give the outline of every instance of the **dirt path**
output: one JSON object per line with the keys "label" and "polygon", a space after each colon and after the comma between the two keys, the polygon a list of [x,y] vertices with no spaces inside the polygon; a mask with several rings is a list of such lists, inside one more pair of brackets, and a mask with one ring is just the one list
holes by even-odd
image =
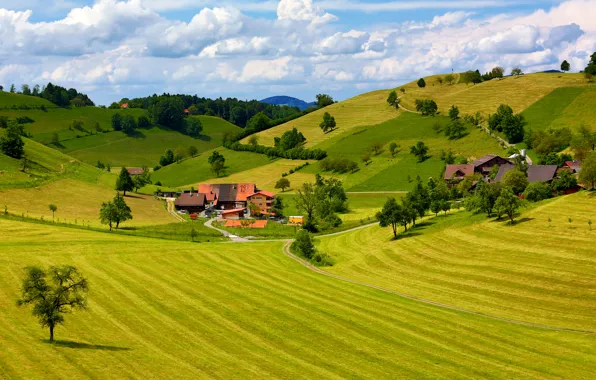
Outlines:
{"label": "dirt path", "polygon": [[398,296],[410,300],[442,308],[483,317],[513,324],[546,330],[587,334],[596,334],[596,331],[567,328],[540,324],[522,321],[514,319],[496,316],[466,309],[434,301],[414,296],[366,283],[347,278],[325,271],[315,266],[309,262],[291,253],[290,249],[291,241],[287,241],[282,250],[283,254],[304,266],[305,267],[315,273],[341,281],[362,286]]}
{"label": "dirt path", "polygon": [[165,199],[167,206],[167,210],[177,221],[182,222],[187,222],[187,220],[183,218],[176,212],[175,207],[174,200],[172,199],[167,198]]}

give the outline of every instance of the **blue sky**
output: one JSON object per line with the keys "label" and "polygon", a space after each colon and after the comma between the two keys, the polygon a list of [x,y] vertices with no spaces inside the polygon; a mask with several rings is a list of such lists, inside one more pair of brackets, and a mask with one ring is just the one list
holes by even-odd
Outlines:
{"label": "blue sky", "polygon": [[570,61],[573,70],[580,71],[596,48],[596,0],[533,1],[457,0],[257,0],[102,0],[94,1],[60,0],[49,3],[36,0],[0,1],[0,85],[43,84],[49,81],[86,91],[97,103],[106,104],[124,97],[143,96],[166,91],[212,97],[229,96],[250,99],[282,94],[312,100],[317,93],[326,92],[340,100],[367,91],[395,86],[434,73],[473,69],[485,71],[496,65],[504,66],[507,70],[519,65],[526,72],[557,68],[563,59]]}

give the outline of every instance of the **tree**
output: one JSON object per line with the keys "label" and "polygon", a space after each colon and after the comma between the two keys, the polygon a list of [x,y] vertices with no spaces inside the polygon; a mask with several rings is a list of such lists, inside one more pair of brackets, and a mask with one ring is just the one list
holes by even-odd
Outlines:
{"label": "tree", "polygon": [[247,119],[247,115],[246,111],[243,107],[237,106],[232,109],[230,116],[230,122],[236,125],[243,127],[246,125]]}
{"label": "tree", "polygon": [[21,136],[22,132],[22,126],[20,126],[15,122],[10,122],[3,136],[0,136],[0,150],[6,155],[17,159],[21,159],[25,153],[24,147],[24,143]]}
{"label": "tree", "polygon": [[290,181],[286,178],[285,177],[278,180],[275,185],[275,189],[282,189],[282,192],[285,192],[285,189],[290,187]]}
{"label": "tree", "polygon": [[254,134],[250,136],[248,141],[249,145],[253,146],[257,146],[259,141],[259,136],[256,134]]}
{"label": "tree", "polygon": [[127,114],[123,117],[122,118],[121,123],[121,127],[122,131],[128,135],[132,135],[135,131],[137,127],[137,124],[135,119],[132,115],[128,114]]}
{"label": "tree", "polygon": [[311,234],[305,229],[301,229],[296,235],[295,241],[292,244],[292,249],[298,252],[300,255],[309,260],[314,257],[316,252]]}
{"label": "tree", "polygon": [[103,202],[100,211],[100,222],[103,224],[108,224],[111,232],[113,228],[113,224],[117,218],[117,211],[114,203],[110,201],[111,202]]}
{"label": "tree", "polygon": [[225,163],[225,158],[222,154],[217,151],[213,151],[213,153],[209,156],[208,161],[208,163],[212,165],[213,164],[217,162],[220,162]]}
{"label": "tree", "polygon": [[410,153],[414,155],[418,158],[418,162],[422,162],[428,158],[427,155],[429,149],[424,142],[420,141],[410,148]]}
{"label": "tree", "polygon": [[420,78],[417,83],[417,84],[419,88],[423,88],[426,87],[426,83],[424,79],[425,78]]}
{"label": "tree", "polygon": [[445,135],[447,136],[451,139],[458,139],[462,137],[466,132],[466,127],[462,121],[458,118],[450,121],[445,129]]}
{"label": "tree", "polygon": [[262,214],[261,210],[259,206],[253,203],[249,203],[248,206],[248,208],[252,217],[258,218],[262,216]]}
{"label": "tree", "polygon": [[450,85],[454,84],[455,80],[455,76],[451,73],[445,76],[445,82]]}
{"label": "tree", "polygon": [[195,117],[189,117],[184,120],[186,134],[187,134],[192,137],[197,138],[199,137],[203,129],[202,123],[201,122],[199,118]]}
{"label": "tree", "polygon": [[523,71],[518,67],[516,67],[512,69],[511,74],[513,76],[520,77],[518,76],[523,75]]}
{"label": "tree", "polygon": [[175,162],[179,162],[184,159],[186,152],[186,150],[182,147],[180,146],[176,148],[174,152],[174,158]]}
{"label": "tree", "polygon": [[196,146],[192,145],[187,148],[187,155],[190,157],[195,157],[198,153],[198,148]]}
{"label": "tree", "polygon": [[537,202],[542,200],[551,198],[553,194],[551,187],[547,183],[537,182],[533,182],[528,185],[525,190],[523,194],[523,198],[531,202]]}
{"label": "tree", "polygon": [[24,95],[30,96],[31,94],[31,90],[28,84],[22,84],[21,89],[21,93]]}
{"label": "tree", "polygon": [[389,146],[389,149],[392,157],[396,157],[395,156],[399,151],[400,145],[395,142],[391,142]]}
{"label": "tree", "polygon": [[379,154],[380,154],[383,144],[382,143],[377,141],[377,142],[372,143],[369,150],[373,152],[375,156]]}
{"label": "tree", "polygon": [[446,214],[451,208],[451,203],[445,200],[444,200],[440,203],[441,206],[441,210]]}
{"label": "tree", "polygon": [[175,162],[174,152],[170,149],[167,149],[163,156],[160,157],[160,162],[159,162],[162,167],[167,166]]}
{"label": "tree", "polygon": [[15,85],[13,84],[11,84],[9,92],[11,93],[15,93],[16,91]]}
{"label": "tree", "polygon": [[184,101],[178,97],[161,96],[156,103],[149,108],[149,110],[153,123],[168,127],[178,131],[182,131],[184,126]]}
{"label": "tree", "polygon": [[334,103],[334,102],[333,98],[329,95],[325,94],[317,94],[316,97],[316,104],[319,108],[323,108]]}
{"label": "tree", "polygon": [[336,122],[334,117],[332,116],[327,112],[325,112],[323,116],[323,120],[319,125],[325,134],[326,133],[333,130],[336,126]]}
{"label": "tree", "polygon": [[118,193],[117,193],[112,202],[114,206],[115,210],[115,217],[114,221],[116,224],[116,229],[119,229],[119,224],[132,219],[132,213],[130,208],[125,202],[124,198]]}
{"label": "tree", "polygon": [[139,175],[134,176],[133,179],[134,188],[135,192],[136,192],[143,187],[147,185],[152,183],[151,179],[151,175],[148,168],[147,167],[143,167],[143,173]]}
{"label": "tree", "polygon": [[435,116],[438,110],[438,107],[435,101],[426,99],[427,100],[421,100],[419,99],[415,101],[417,111],[419,112],[424,116]]}
{"label": "tree", "polygon": [[[395,238],[397,238],[397,227],[400,225],[404,225],[407,231],[407,223],[409,220],[406,214],[402,205],[398,204],[395,198],[389,197],[385,203],[381,211],[376,214],[376,217],[381,227],[386,227],[391,226]],[[406,218],[408,220],[405,222]]]}
{"label": "tree", "polygon": [[303,228],[312,231],[316,231],[315,219],[314,219],[318,203],[315,185],[311,183],[304,183],[301,188],[298,189],[295,197],[295,201],[298,211],[305,215],[306,219],[305,223],[303,224]]}
{"label": "tree", "polygon": [[50,342],[54,342],[54,330],[57,325],[64,322],[64,314],[76,309],[84,309],[87,305],[86,295],[88,291],[88,281],[74,266],[51,266],[47,272],[38,267],[29,267],[25,268],[26,275],[21,286],[22,297],[16,303],[20,306],[34,304],[32,314],[37,317],[42,328],[49,327]]}
{"label": "tree", "polygon": [[449,116],[451,120],[455,120],[459,119],[459,114],[460,112],[458,107],[454,105],[453,104],[449,111]]}
{"label": "tree", "polygon": [[259,112],[250,119],[247,124],[246,130],[254,133],[268,129],[272,126],[272,122],[270,118],[263,112]]}
{"label": "tree", "polygon": [[582,163],[582,169],[579,174],[579,181],[583,184],[590,189],[594,189],[596,184],[596,152],[591,152]]}
{"label": "tree", "polygon": [[518,209],[521,207],[522,203],[520,199],[516,195],[512,189],[508,187],[504,187],[501,192],[495,203],[494,207],[498,214],[506,214],[509,218],[513,225],[514,220],[514,216]]}
{"label": "tree", "polygon": [[494,68],[493,68],[491,72],[492,77],[500,79],[503,78],[504,74],[505,71],[503,67],[498,66]]}
{"label": "tree", "polygon": [[501,191],[501,187],[499,183],[488,183],[483,181],[479,181],[475,195],[466,199],[466,207],[468,210],[475,211],[485,212],[490,218],[494,209],[496,200],[499,196]]}
{"label": "tree", "polygon": [[506,186],[511,190],[517,195],[523,193],[526,188],[529,184],[527,174],[520,170],[516,169],[515,170],[511,170],[507,172],[504,176],[502,180],[504,186]]}
{"label": "tree", "polygon": [[118,178],[116,182],[116,190],[119,191],[123,191],[124,196],[126,195],[126,191],[132,191],[134,188],[134,183],[128,171],[125,167],[122,167],[121,171]]}
{"label": "tree", "polygon": [[191,241],[194,242],[196,237],[198,237],[199,233],[198,232],[194,227],[194,225],[191,229],[190,233]]}
{"label": "tree", "polygon": [[147,128],[151,126],[151,123],[148,117],[143,115],[142,115],[138,117],[137,123],[137,127],[141,129]]}
{"label": "tree", "polygon": [[283,212],[284,206],[282,198],[278,196],[277,196],[273,199],[271,211],[275,216],[279,217],[283,217]]}
{"label": "tree", "polygon": [[118,131],[122,130],[122,116],[118,113],[114,113],[116,114],[112,115],[111,122],[113,130]]}
{"label": "tree", "polygon": [[216,177],[218,177],[224,172],[225,168],[225,163],[222,161],[217,161],[211,164],[211,170]]}
{"label": "tree", "polygon": [[295,148],[303,144],[306,140],[303,134],[294,127],[292,130],[284,132],[281,137],[274,138],[274,142],[275,146],[280,148],[285,151]]}
{"label": "tree", "polygon": [[364,164],[367,166],[370,164],[371,160],[370,153],[366,152],[368,153],[363,154],[361,158]]}
{"label": "tree", "polygon": [[570,188],[577,186],[577,179],[570,170],[564,170],[559,172],[559,177],[552,181],[552,186],[553,190],[560,192],[564,191]]}
{"label": "tree", "polygon": [[52,213],[52,217],[54,220],[55,213],[58,209],[56,205],[52,204],[50,204],[49,207],[49,209]]}
{"label": "tree", "polygon": [[524,137],[524,127],[526,123],[524,117],[520,114],[514,115],[512,108],[502,103],[498,108],[496,113],[490,116],[488,121],[490,130],[494,130],[504,133],[510,143],[517,143],[523,141]]}
{"label": "tree", "polygon": [[565,59],[561,64],[561,71],[567,72],[570,71],[570,64]]}
{"label": "tree", "polygon": [[592,151],[596,150],[596,132],[592,132],[590,128],[585,125],[581,125],[579,129],[577,134],[573,136],[571,143],[571,148],[574,152],[575,158],[578,160],[584,160],[587,155]]}
{"label": "tree", "polygon": [[387,103],[391,106],[398,108],[399,103],[399,99],[395,90],[394,90],[392,91],[391,91],[387,99]]}

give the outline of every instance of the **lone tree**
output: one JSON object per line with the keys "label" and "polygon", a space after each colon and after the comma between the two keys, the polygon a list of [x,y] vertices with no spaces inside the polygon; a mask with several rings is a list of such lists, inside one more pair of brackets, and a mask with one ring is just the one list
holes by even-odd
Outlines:
{"label": "lone tree", "polygon": [[516,67],[512,69],[511,74],[513,76],[520,77],[518,76],[523,75],[523,72],[521,68],[517,67]]}
{"label": "lone tree", "polygon": [[399,99],[397,95],[396,91],[391,91],[388,97],[387,102],[389,105],[394,107],[397,108],[399,107]]}
{"label": "lone tree", "polygon": [[52,204],[50,204],[49,207],[49,209],[52,213],[52,217],[54,220],[55,213],[58,209],[56,205]]}
{"label": "lone tree", "polygon": [[32,314],[38,318],[42,328],[48,327],[50,334],[50,342],[54,342],[54,330],[57,325],[64,322],[64,314],[78,308],[84,309],[87,305],[86,295],[88,291],[88,281],[74,266],[52,266],[47,272],[38,267],[25,267],[26,275],[21,287],[22,297],[17,302],[18,306],[34,304]]}
{"label": "lone tree", "polygon": [[383,145],[382,143],[377,141],[371,144],[370,149],[374,154],[376,156],[380,154],[382,149]]}
{"label": "lone tree", "polygon": [[120,223],[133,219],[131,210],[125,202],[123,197],[118,193],[111,202],[104,202],[101,207],[100,212],[100,220],[102,224],[108,224],[110,228],[110,232],[113,228],[113,224],[115,224],[115,228],[118,229]]}
{"label": "lone tree", "polygon": [[564,60],[561,64],[561,71],[567,72],[570,71],[570,65],[568,61]]}
{"label": "lone tree", "polygon": [[400,145],[395,142],[391,142],[389,146],[389,149],[392,157],[396,157],[395,156],[399,151]]}
{"label": "lone tree", "polygon": [[18,159],[22,158],[25,152],[24,149],[24,143],[21,137],[21,128],[15,123],[10,123],[3,136],[0,137],[0,150],[6,155]]}
{"label": "lone tree", "polygon": [[326,133],[333,130],[336,126],[336,122],[334,117],[332,116],[327,112],[325,112],[323,117],[323,121],[320,124],[320,128],[324,131],[322,132]]}
{"label": "lone tree", "polygon": [[282,189],[282,192],[285,192],[285,189],[290,187],[290,181],[286,178],[282,178],[278,180],[275,185],[275,189]]}
{"label": "lone tree", "polygon": [[381,211],[376,214],[376,217],[381,227],[386,227],[391,226],[394,234],[394,238],[397,238],[397,227],[403,224],[405,216],[403,207],[396,202],[395,198],[388,198]]}
{"label": "lone tree", "polygon": [[259,141],[259,136],[256,134],[254,134],[250,136],[248,141],[249,145],[253,146],[257,146]]}
{"label": "lone tree", "polygon": [[427,145],[424,142],[420,141],[410,148],[410,153],[414,155],[418,158],[418,162],[422,162],[426,160],[429,149]]}
{"label": "lone tree", "polygon": [[225,157],[220,153],[218,151],[214,151],[208,159],[208,162],[211,166],[211,170],[218,178],[225,168]]}
{"label": "lone tree", "polygon": [[500,196],[496,200],[494,207],[498,215],[505,214],[509,217],[512,225],[514,222],[514,216],[517,211],[522,205],[521,200],[514,193],[512,189],[508,187],[504,187],[501,191]]}
{"label": "lone tree", "polygon": [[422,88],[426,87],[426,83],[424,79],[425,78],[420,78],[417,83],[418,87]]}
{"label": "lone tree", "polygon": [[318,197],[315,186],[311,183],[304,183],[301,188],[297,190],[297,193],[295,199],[296,208],[304,215],[306,216],[306,220],[303,226],[306,230],[314,231],[316,229],[315,220],[315,214],[317,207],[318,201]]}
{"label": "lone tree", "polygon": [[126,191],[133,191],[134,187],[134,183],[128,171],[125,167],[123,167],[120,173],[116,183],[116,190],[119,191],[123,191],[123,195],[125,196],[126,195]]}

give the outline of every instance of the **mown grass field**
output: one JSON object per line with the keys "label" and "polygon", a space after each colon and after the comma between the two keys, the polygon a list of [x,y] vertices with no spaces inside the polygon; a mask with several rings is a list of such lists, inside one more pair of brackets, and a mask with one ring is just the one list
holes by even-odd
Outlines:
{"label": "mown grass field", "polygon": [[[410,113],[403,113],[398,117],[375,126],[354,129],[351,133],[336,137],[320,145],[321,148],[326,150],[331,158],[341,157],[351,159],[359,164],[360,170],[355,173],[337,175],[330,172],[322,173],[327,176],[333,176],[343,180],[345,188],[351,191],[407,191],[413,187],[415,178],[419,175],[423,179],[440,176],[444,163],[440,158],[441,151],[451,150],[456,154],[471,160],[490,153],[498,154],[504,152],[496,141],[483,132],[471,126],[468,127],[468,134],[460,139],[452,140],[446,137],[443,132],[437,133],[433,127],[437,123],[444,127],[448,122],[448,117],[425,117]],[[410,148],[419,141],[423,141],[429,148],[430,158],[421,163],[417,163],[417,158],[410,154]],[[376,156],[371,156],[372,162],[368,165],[364,165],[361,158],[366,152],[370,152],[370,146],[377,141],[383,145],[381,153]],[[388,146],[393,140],[400,145],[400,152],[392,159]],[[316,164],[303,169],[304,173],[320,173],[320,165]]]}
{"label": "mown grass field", "polygon": [[[157,171],[152,174],[152,179],[155,184],[159,180],[163,186],[175,187],[184,186],[195,186],[200,182],[207,182],[220,181],[227,182],[232,181],[228,178],[233,174],[260,167],[270,164],[272,161],[265,155],[249,152],[238,152],[222,148],[215,149],[224,156],[226,169],[224,176],[216,178],[211,170],[211,166],[208,162],[208,158],[212,153],[212,151],[205,152],[196,157],[166,166]],[[260,182],[262,178],[253,178],[250,182]]]}
{"label": "mown grass field", "polygon": [[[0,220],[0,229],[7,238],[0,240],[0,335],[3,339],[0,349],[0,378],[138,377],[147,378],[371,378],[589,378],[596,369],[593,336],[544,330],[515,325],[410,301],[382,292],[317,275],[281,254],[282,243],[253,243],[246,245],[204,243],[197,244],[130,237]],[[23,267],[30,265],[50,266],[56,264],[74,264],[89,278],[89,309],[66,315],[66,324],[56,329],[56,344],[47,344],[47,331],[40,328],[28,309],[16,307]]]}
{"label": "mown grass field", "polygon": [[594,110],[596,106],[596,87],[567,87],[565,88],[558,88],[525,110],[523,115],[528,123],[527,128],[534,130],[542,130],[555,129],[567,127],[576,130],[583,125],[596,131],[596,119],[594,116]]}
{"label": "mown grass field", "polygon": [[391,228],[372,227],[346,235],[321,239],[320,249],[336,258],[336,265],[327,271],[412,295],[483,313],[530,322],[579,329],[596,330],[596,297],[593,291],[596,286],[596,254],[594,250],[596,230],[590,232],[588,220],[595,217],[596,199],[593,193],[580,193],[551,201],[523,213],[516,225],[510,226],[503,222],[488,220],[482,215],[471,216],[467,211],[429,220],[421,226],[393,242]]}
{"label": "mown grass field", "polygon": [[440,112],[447,114],[449,108],[453,105],[458,106],[462,114],[471,114],[479,111],[486,116],[495,112],[499,104],[508,104],[516,112],[521,112],[556,89],[562,87],[595,86],[587,82],[583,75],[578,73],[570,74],[535,73],[517,77],[507,77],[501,80],[492,80],[475,85],[459,83],[452,85],[439,85],[436,81],[437,75],[425,78],[426,88],[418,88],[416,81],[395,88],[398,90],[403,87],[406,91],[405,95],[398,91],[401,97],[401,105],[414,111],[416,99],[432,99],[436,101]]}
{"label": "mown grass field", "polygon": [[[10,214],[23,215],[33,218],[44,218],[44,220],[52,220],[52,213],[49,209],[49,205],[54,204],[59,208],[54,217],[63,222],[65,218],[68,223],[89,224],[93,226],[100,226],[99,211],[102,203],[112,200],[116,193],[114,189],[115,181],[115,175],[110,187],[108,183],[90,183],[73,179],[61,179],[43,186],[31,188],[0,190],[0,205],[3,211],[6,205]],[[132,211],[133,220],[123,223],[120,227],[127,227],[170,223],[176,221],[167,211],[163,203],[148,195],[128,193],[125,199]]]}
{"label": "mown grass field", "polygon": [[[260,144],[272,146],[274,142],[274,137],[280,136],[286,131],[290,130],[295,127],[307,138],[305,147],[312,147],[317,145],[326,140],[347,132],[357,127],[375,125],[396,117],[400,112],[389,106],[386,101],[389,91],[376,91],[360,95],[355,97],[329,106],[289,122],[262,132],[258,133]],[[328,133],[324,133],[319,126],[326,111],[336,118],[337,129]],[[248,138],[242,141],[247,143]]]}

